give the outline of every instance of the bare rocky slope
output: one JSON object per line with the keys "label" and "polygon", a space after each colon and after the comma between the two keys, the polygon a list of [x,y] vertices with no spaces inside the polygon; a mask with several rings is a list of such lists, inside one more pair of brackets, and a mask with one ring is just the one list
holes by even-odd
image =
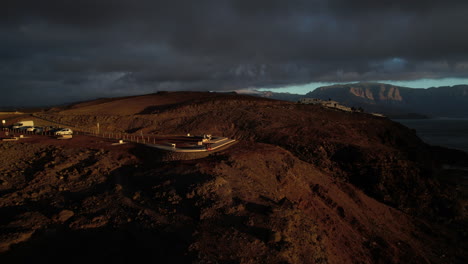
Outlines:
{"label": "bare rocky slope", "polygon": [[103,139],[81,136],[62,142],[38,136],[21,142],[2,142],[0,205],[1,220],[0,259],[5,263],[27,263],[56,256],[58,261],[66,257],[68,262],[137,262],[146,259],[162,262],[203,263],[466,263],[468,259],[465,243],[467,222],[466,186],[459,179],[465,175],[463,171],[445,168],[467,166],[467,153],[427,146],[410,130],[387,119],[360,113],[346,113],[313,106],[231,94],[175,92],[88,102],[35,114],[40,117],[87,128],[99,122],[103,130],[141,134],[207,134],[222,135],[238,139],[240,143],[202,159],[165,162],[157,161],[163,153],[137,144],[112,145]]}

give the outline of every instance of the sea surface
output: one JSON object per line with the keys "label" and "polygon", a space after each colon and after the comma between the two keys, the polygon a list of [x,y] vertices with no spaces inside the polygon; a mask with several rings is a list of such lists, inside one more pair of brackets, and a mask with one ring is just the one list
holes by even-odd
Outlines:
{"label": "sea surface", "polygon": [[415,129],[418,136],[428,144],[441,146],[461,150],[468,152],[468,118],[435,118],[431,119],[396,119],[392,120],[402,124],[412,129]]}

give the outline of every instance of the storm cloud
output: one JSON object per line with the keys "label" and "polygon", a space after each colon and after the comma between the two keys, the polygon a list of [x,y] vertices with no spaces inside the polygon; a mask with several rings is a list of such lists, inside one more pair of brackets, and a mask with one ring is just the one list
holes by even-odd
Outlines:
{"label": "storm cloud", "polygon": [[468,1],[456,0],[437,1],[433,0],[420,1],[320,0],[259,0],[255,1],[241,0],[162,1],[86,0],[17,0],[2,2],[0,10],[0,75],[3,104],[48,104],[97,97],[147,93],[163,90],[230,90],[257,87],[271,87],[312,82],[335,82],[381,80],[410,80],[424,78],[468,77]]}

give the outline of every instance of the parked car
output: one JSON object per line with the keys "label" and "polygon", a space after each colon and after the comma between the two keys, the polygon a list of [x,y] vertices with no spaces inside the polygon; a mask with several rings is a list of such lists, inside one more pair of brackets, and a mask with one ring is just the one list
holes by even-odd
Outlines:
{"label": "parked car", "polygon": [[44,132],[44,128],[42,127],[34,127],[34,133],[40,133]]}
{"label": "parked car", "polygon": [[23,126],[17,129],[20,129],[18,130],[25,131],[33,131],[29,129],[34,128],[31,126]]}
{"label": "parked car", "polygon": [[57,131],[61,129],[53,126],[45,126],[44,128],[43,126],[43,131],[46,132],[50,132],[55,133]]}
{"label": "parked car", "polygon": [[28,126],[28,128],[27,126],[25,130],[28,132],[34,132],[36,128],[37,127],[32,126]]}
{"label": "parked car", "polygon": [[67,128],[63,128],[55,132],[55,135],[72,135],[73,133],[73,131],[71,129]]}

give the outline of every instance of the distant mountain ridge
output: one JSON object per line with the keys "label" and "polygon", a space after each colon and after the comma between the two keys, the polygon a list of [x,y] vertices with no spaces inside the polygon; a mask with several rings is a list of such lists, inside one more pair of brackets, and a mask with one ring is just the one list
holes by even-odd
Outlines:
{"label": "distant mountain ridge", "polygon": [[[424,89],[402,87],[388,84],[378,83],[357,83],[353,84],[344,84],[320,87],[299,98],[316,98],[324,100],[332,99],[350,107],[361,107],[370,112],[379,112],[391,116],[400,116],[411,113],[436,117],[451,117],[455,118],[468,117],[468,85],[463,85],[436,87]],[[275,99],[282,99],[280,94],[274,94],[269,96],[265,94],[263,96]],[[297,99],[292,94],[288,94],[283,100],[290,98]]]}
{"label": "distant mountain ridge", "polygon": [[304,98],[304,95],[299,94],[285,93],[280,93],[269,91],[264,91],[257,94],[251,94],[267,98],[279,100],[290,101],[296,102],[300,100],[302,98]]}

